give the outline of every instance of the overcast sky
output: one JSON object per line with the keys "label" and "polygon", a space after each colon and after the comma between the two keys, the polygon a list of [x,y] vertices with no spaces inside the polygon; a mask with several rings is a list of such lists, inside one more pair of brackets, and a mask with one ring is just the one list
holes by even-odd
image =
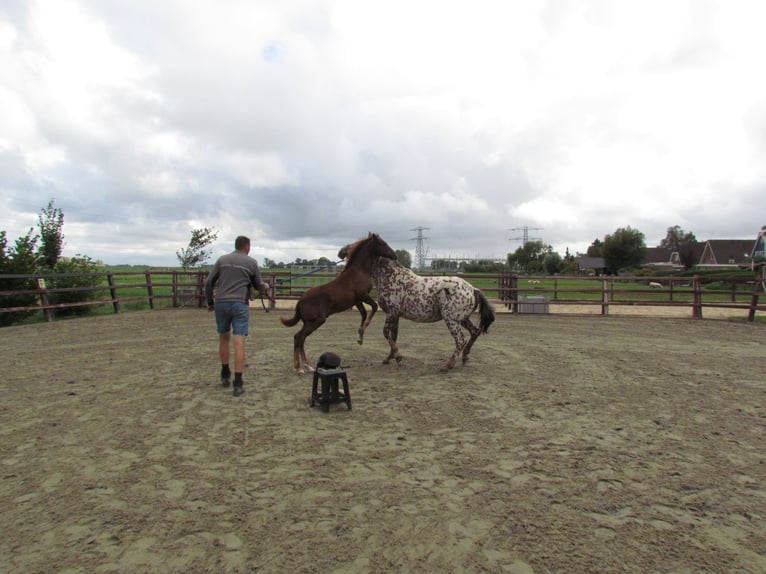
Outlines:
{"label": "overcast sky", "polygon": [[0,224],[12,241],[37,225],[38,214],[51,198],[64,213],[65,257],[80,253],[111,264],[174,265],[193,228],[212,227],[220,231],[214,255],[231,251],[238,233],[252,237],[254,258],[283,261],[324,256],[334,260],[339,247],[375,230],[396,249],[415,250],[416,228],[423,227],[429,256],[503,257],[520,246],[521,227],[561,253],[584,251],[591,242],[627,225],[645,233],[647,246],[656,246],[674,224],[702,239],[754,238],[766,219],[766,1],[576,0],[365,1],[361,0],[3,0],[0,4]]}

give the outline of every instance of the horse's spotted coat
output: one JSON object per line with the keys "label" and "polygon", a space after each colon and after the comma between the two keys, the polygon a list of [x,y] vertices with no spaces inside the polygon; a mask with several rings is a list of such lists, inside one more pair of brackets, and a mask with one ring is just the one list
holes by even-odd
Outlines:
{"label": "horse's spotted coat", "polygon": [[[456,349],[442,370],[447,370],[453,367],[457,357],[462,351],[464,363],[467,359],[471,348],[477,337],[486,330],[494,319],[494,312],[479,291],[466,281],[458,277],[422,277],[392,260],[378,258],[373,267],[373,277],[378,295],[378,303],[387,315],[383,333],[391,347],[391,352],[384,362],[388,362],[392,359],[401,360],[396,343],[398,332],[398,322],[400,317],[418,322],[433,322],[444,320],[455,341]],[[481,328],[475,326],[470,320],[470,315],[481,305]],[[465,328],[472,334],[468,342],[461,327]]]}

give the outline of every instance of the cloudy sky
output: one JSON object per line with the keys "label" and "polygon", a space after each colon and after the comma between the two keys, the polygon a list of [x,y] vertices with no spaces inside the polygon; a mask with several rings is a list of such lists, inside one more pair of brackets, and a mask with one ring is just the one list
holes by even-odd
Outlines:
{"label": "cloudy sky", "polygon": [[656,246],[670,226],[678,225],[700,238],[753,238],[766,220],[766,2],[729,0],[438,0],[4,0],[0,5],[0,228],[13,240],[37,224],[38,214],[51,198],[64,213],[65,255],[85,254],[112,264],[174,265],[193,228],[210,227],[220,230],[215,255],[231,251],[236,234],[250,235],[255,259],[335,258],[338,247],[375,230],[396,249],[415,249],[416,228],[423,227],[429,256],[503,257],[519,247],[523,227],[561,253],[584,251],[591,242],[627,225],[644,233],[648,246]]}

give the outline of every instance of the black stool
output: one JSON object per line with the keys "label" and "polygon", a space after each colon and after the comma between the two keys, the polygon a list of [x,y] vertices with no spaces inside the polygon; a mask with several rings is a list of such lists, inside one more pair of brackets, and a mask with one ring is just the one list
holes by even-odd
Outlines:
{"label": "black stool", "polygon": [[[352,410],[348,380],[345,372],[341,367],[332,368],[318,367],[314,370],[311,399],[311,406],[320,405],[323,412],[329,412],[330,404],[334,404],[345,402],[348,410]],[[343,384],[343,392],[339,392],[339,383],[341,380]],[[318,388],[321,379],[321,392]]]}

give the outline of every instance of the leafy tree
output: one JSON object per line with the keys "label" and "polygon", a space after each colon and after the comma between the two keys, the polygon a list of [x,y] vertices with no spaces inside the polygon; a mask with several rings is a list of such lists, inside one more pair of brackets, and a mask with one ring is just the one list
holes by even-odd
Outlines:
{"label": "leafy tree", "polygon": [[646,252],[645,237],[643,233],[628,226],[629,227],[617,229],[613,234],[605,236],[603,243],[603,255],[608,273],[615,274],[624,269],[637,268],[645,260]]}
{"label": "leafy tree", "polygon": [[559,254],[552,251],[544,255],[543,262],[543,266],[547,275],[554,275],[561,272],[564,262]]}
{"label": "leafy tree", "polygon": [[411,268],[411,254],[406,250],[395,250],[396,256],[397,256],[397,260],[402,266],[407,268]]}
{"label": "leafy tree", "polygon": [[[5,274],[12,275],[16,274],[23,275],[36,273],[39,258],[36,252],[39,237],[33,234],[33,229],[30,228],[26,235],[17,239],[13,247],[8,250],[6,231],[0,231],[0,275]],[[35,305],[37,298],[36,294],[0,295],[0,307],[23,307]],[[0,278],[0,291],[32,290],[37,288],[36,281],[32,278],[22,279]],[[0,313],[0,326],[7,326],[18,322],[30,315],[35,311],[17,311],[6,313]]]}
{"label": "leafy tree", "polygon": [[512,269],[518,270],[529,273],[540,273],[543,269],[543,262],[546,255],[552,252],[552,246],[543,244],[543,241],[529,241],[517,249],[513,254],[509,254],[507,258],[508,266]]}
{"label": "leafy tree", "polygon": [[206,248],[213,243],[218,237],[218,231],[212,228],[204,228],[191,230],[191,237],[188,246],[182,250],[175,252],[184,270],[202,265],[210,258],[212,251]]}
{"label": "leafy tree", "polygon": [[62,232],[64,219],[63,212],[60,208],[54,207],[54,202],[51,198],[46,208],[42,209],[38,218],[41,242],[39,249],[42,265],[49,269],[53,269],[61,256],[63,249],[63,241],[64,237]]}
{"label": "leafy tree", "polygon": [[587,248],[586,255],[589,257],[603,257],[603,244],[601,240],[595,239],[591,245]]}
{"label": "leafy tree", "polygon": [[666,236],[660,243],[660,247],[671,249],[673,251],[678,252],[680,261],[684,268],[688,270],[695,264],[695,245],[697,242],[696,236],[691,232],[686,232],[679,226],[668,227]]}

